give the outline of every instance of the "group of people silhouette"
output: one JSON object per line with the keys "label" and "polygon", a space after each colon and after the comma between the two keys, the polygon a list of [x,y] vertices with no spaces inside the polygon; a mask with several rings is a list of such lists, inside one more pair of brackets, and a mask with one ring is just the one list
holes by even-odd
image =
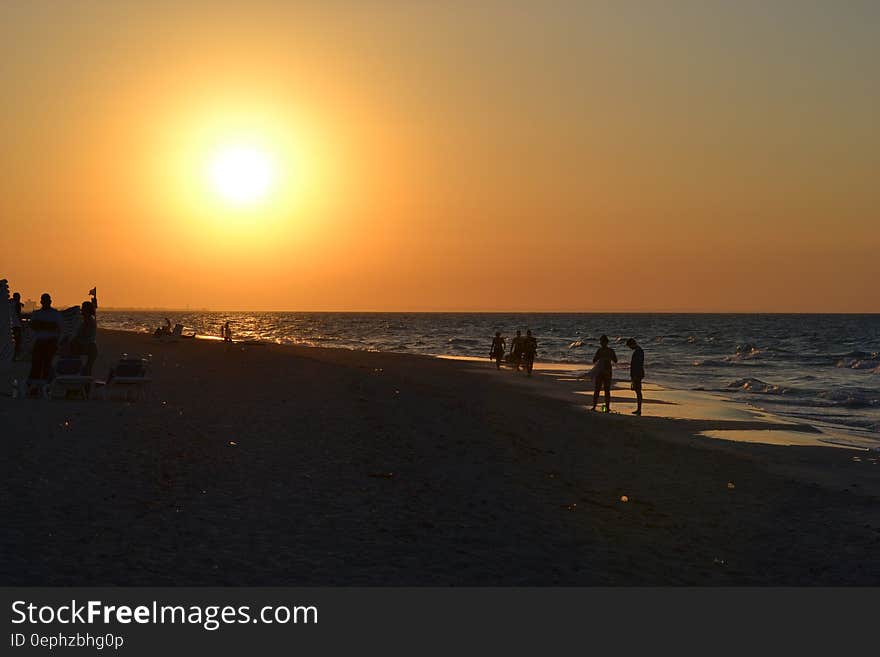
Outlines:
{"label": "group of people silhouette", "polygon": [[515,335],[511,340],[509,354],[507,350],[506,340],[498,331],[493,339],[490,351],[490,358],[496,362],[496,366],[499,370],[504,361],[511,365],[515,371],[525,370],[528,376],[531,376],[537,351],[537,340],[532,334],[531,330],[527,330],[524,337],[521,331],[517,330]]}
{"label": "group of people silhouette", "polygon": [[[532,334],[531,330],[527,330],[525,336],[517,329],[515,337],[511,341],[508,353],[506,341],[499,330],[494,336],[490,351],[490,358],[495,362],[498,369],[506,362],[516,371],[523,369],[531,376],[537,351],[537,340]],[[588,374],[594,381],[592,411],[598,410],[600,394],[604,391],[604,403],[601,411],[611,412],[611,390],[613,374],[613,364],[619,362],[615,350],[609,346],[609,339],[605,334],[599,338],[600,345],[592,360],[594,367]],[[630,364],[631,389],[635,392],[637,407],[633,414],[641,416],[643,403],[642,382],[645,376],[644,351],[634,338],[629,338],[625,343],[633,352]]]}
{"label": "group of people silhouette", "polygon": [[96,316],[98,305],[95,287],[89,293],[91,299],[80,304],[80,312],[82,319],[72,337],[64,337],[64,319],[62,313],[53,307],[51,295],[47,293],[42,294],[40,300],[40,308],[32,312],[28,318],[24,317],[20,294],[16,291],[10,300],[12,329],[15,360],[20,357],[24,342],[22,330],[27,320],[32,336],[30,380],[49,380],[52,375],[52,363],[56,353],[60,351],[63,356],[85,357],[80,374],[90,376],[97,357],[97,323]]}

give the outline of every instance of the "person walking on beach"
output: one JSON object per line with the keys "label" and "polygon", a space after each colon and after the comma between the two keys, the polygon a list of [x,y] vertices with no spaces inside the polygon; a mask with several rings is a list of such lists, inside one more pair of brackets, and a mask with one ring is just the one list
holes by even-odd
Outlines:
{"label": "person walking on beach", "polygon": [[527,375],[531,376],[535,358],[537,353],[537,340],[532,334],[531,330],[527,330],[523,343],[523,358]]}
{"label": "person walking on beach", "polygon": [[633,414],[639,416],[641,415],[643,397],[642,392],[642,381],[645,376],[644,361],[644,351],[634,338],[629,338],[626,343],[626,346],[633,350],[630,366],[631,386],[632,390],[636,393],[637,407]]}
{"label": "person walking on beach", "polygon": [[35,311],[31,315],[30,325],[34,335],[30,380],[48,381],[51,371],[53,358],[57,350],[59,341],[63,331],[63,322],[61,312],[51,307],[52,299],[48,293],[43,293],[40,298],[41,308]]}
{"label": "person walking on beach", "polygon": [[506,343],[505,339],[500,332],[496,332],[495,336],[492,341],[490,352],[490,359],[495,360],[497,369],[500,369],[506,350]]}
{"label": "person walking on beach", "polygon": [[96,287],[89,291],[92,300],[83,302],[81,306],[82,321],[71,344],[71,354],[77,356],[86,356],[86,362],[81,372],[83,376],[91,376],[93,367],[98,353],[96,344],[97,332],[96,313],[98,305],[96,294]]}
{"label": "person walking on beach", "polygon": [[232,342],[232,334],[229,321],[227,321],[224,325],[221,332],[222,336],[224,342]]}
{"label": "person walking on beach", "polygon": [[20,300],[20,293],[15,291],[10,302],[10,309],[12,332],[14,347],[14,352],[13,359],[18,360],[21,351],[22,343],[22,323],[21,318],[23,305]]}
{"label": "person walking on beach", "polygon": [[618,363],[617,355],[614,350],[608,346],[609,340],[605,334],[600,337],[600,346],[593,359],[593,363],[597,365],[597,370],[595,374],[595,384],[592,408],[595,412],[598,402],[600,389],[604,389],[605,397],[605,412],[610,412],[611,408],[611,395],[610,391],[612,379],[612,363]]}
{"label": "person walking on beach", "polygon": [[524,339],[520,330],[517,330],[515,336],[511,342],[511,360],[515,371],[519,371],[521,364],[524,345]]}

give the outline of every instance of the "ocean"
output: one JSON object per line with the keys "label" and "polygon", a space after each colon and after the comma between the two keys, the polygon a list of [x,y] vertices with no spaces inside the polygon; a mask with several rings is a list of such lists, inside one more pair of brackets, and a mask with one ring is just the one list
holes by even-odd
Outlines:
{"label": "ocean", "polygon": [[101,310],[98,323],[106,328],[151,332],[167,318],[200,335],[219,337],[222,325],[229,320],[235,339],[444,356],[487,357],[495,330],[510,338],[516,330],[532,329],[539,342],[538,362],[589,364],[602,333],[607,334],[623,366],[616,371],[616,378],[629,378],[626,369],[630,351],[623,343],[632,336],[645,348],[647,379],[669,388],[710,391],[784,417],[847,432],[880,446],[880,315],[660,314],[452,313],[183,312]]}

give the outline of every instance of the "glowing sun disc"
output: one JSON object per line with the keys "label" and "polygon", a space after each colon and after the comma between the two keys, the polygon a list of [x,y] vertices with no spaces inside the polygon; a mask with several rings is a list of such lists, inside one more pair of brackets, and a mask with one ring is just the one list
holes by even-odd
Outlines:
{"label": "glowing sun disc", "polygon": [[272,160],[266,152],[250,147],[233,147],[223,149],[214,155],[209,164],[207,173],[210,186],[217,195],[226,201],[237,204],[251,203],[263,199],[269,192],[275,179],[275,168]]}

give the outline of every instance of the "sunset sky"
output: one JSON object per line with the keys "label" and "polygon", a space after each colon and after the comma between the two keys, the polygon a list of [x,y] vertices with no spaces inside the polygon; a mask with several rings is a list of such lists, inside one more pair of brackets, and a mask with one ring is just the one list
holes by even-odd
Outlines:
{"label": "sunset sky", "polygon": [[298,3],[275,1],[4,0],[0,5],[0,221],[3,249],[0,272],[27,299],[49,290],[61,305],[77,303],[97,284],[104,305],[259,310],[834,311],[880,312],[880,228],[880,73],[880,2],[787,1],[421,2],[362,0]]}

